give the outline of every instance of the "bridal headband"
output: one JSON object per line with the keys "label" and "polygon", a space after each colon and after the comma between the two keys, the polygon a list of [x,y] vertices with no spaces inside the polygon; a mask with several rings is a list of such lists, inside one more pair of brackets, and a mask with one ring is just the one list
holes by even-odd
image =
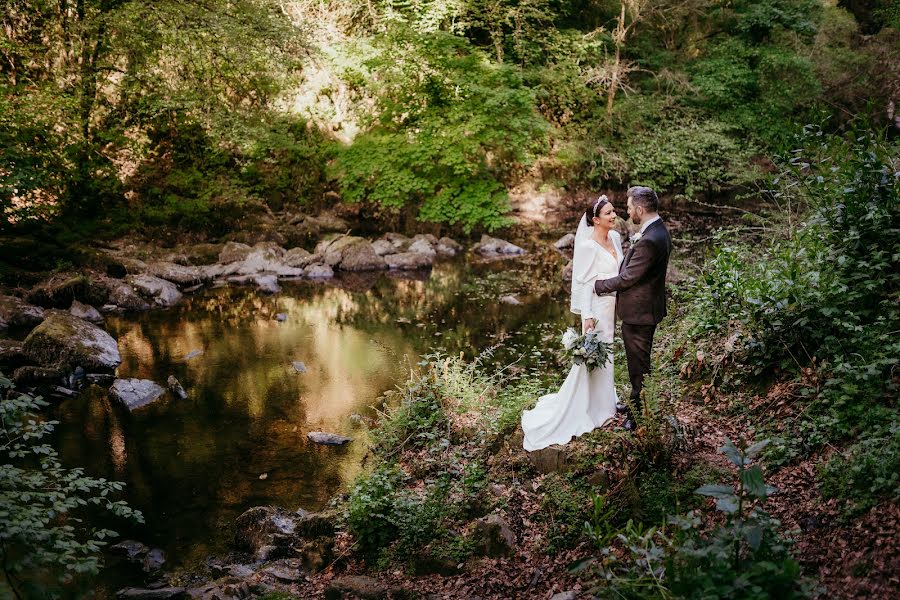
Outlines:
{"label": "bridal headband", "polygon": [[592,213],[595,217],[598,207],[604,202],[609,202],[608,197],[604,194],[599,197],[594,205],[592,211]]}

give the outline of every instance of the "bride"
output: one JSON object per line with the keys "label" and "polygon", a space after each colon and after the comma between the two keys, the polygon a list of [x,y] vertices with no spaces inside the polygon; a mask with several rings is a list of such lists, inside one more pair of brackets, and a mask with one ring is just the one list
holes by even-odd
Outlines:
{"label": "bride", "polygon": [[[573,365],[559,392],[540,397],[534,409],[524,412],[521,420],[524,433],[524,448],[528,451],[538,450],[553,444],[565,444],[575,437],[601,426],[615,415],[618,398],[614,387],[612,356],[608,363],[589,372],[585,365]],[[580,221],[576,235],[573,264],[571,311],[581,316],[583,332],[596,330],[604,341],[613,342],[616,295],[599,296],[594,293],[594,282],[598,279],[605,279],[617,276],[623,257],[620,234],[613,229],[617,216],[607,197],[603,195],[586,211]]]}

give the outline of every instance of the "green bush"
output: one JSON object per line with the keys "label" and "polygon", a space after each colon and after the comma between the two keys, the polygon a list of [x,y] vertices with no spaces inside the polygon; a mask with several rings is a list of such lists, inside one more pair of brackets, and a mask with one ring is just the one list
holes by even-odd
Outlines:
{"label": "green bush", "polygon": [[671,518],[672,534],[656,527],[646,528],[630,520],[617,534],[617,545],[601,550],[601,555],[583,560],[573,567],[574,572],[586,571],[593,574],[594,593],[602,598],[646,599],[651,598],[667,599],[674,598],[764,600],[771,598],[809,598],[813,592],[812,584],[801,576],[799,565],[790,555],[787,542],[778,534],[778,522],[767,515],[761,506],[773,490],[765,484],[761,468],[752,462],[766,445],[765,441],[749,446],[743,442],[737,446],[726,439],[722,451],[738,470],[735,484],[709,484],[696,489],[698,494],[716,499],[716,509],[724,515],[724,523],[708,529],[701,527],[701,521],[695,513]]}
{"label": "green bush", "polygon": [[507,195],[504,183],[517,174],[530,162],[533,150],[541,145],[544,123],[534,109],[532,93],[524,86],[517,70],[493,63],[463,39],[441,32],[422,34],[394,28],[380,39],[380,54],[366,63],[373,74],[371,84],[378,102],[377,117],[367,131],[357,137],[351,145],[338,150],[333,172],[341,187],[346,202],[372,202],[385,209],[397,211],[406,206],[415,207],[421,220],[461,226],[467,233],[477,226],[492,230],[507,224]]}
{"label": "green bush", "polygon": [[893,334],[900,326],[900,310],[894,298],[900,287],[900,273],[895,268],[900,249],[900,190],[898,182],[897,148],[871,132],[831,138],[810,128],[807,147],[796,150],[777,182],[774,197],[792,216],[782,235],[772,235],[762,244],[747,246],[726,244],[717,250],[695,292],[693,316],[698,331],[734,331],[739,366],[758,376],[774,371],[799,375],[810,368],[816,381],[800,387],[809,407],[796,422],[786,425],[784,438],[773,445],[773,452],[786,461],[827,441],[852,437],[895,419],[896,409],[889,400],[897,395],[897,381],[891,374],[900,357],[900,340]]}
{"label": "green bush", "polygon": [[95,529],[81,518],[84,507],[95,506],[115,517],[143,522],[141,513],[133,510],[123,501],[115,501],[111,498],[123,489],[124,484],[86,476],[82,468],[64,469],[54,448],[40,441],[55,428],[56,421],[43,421],[36,413],[48,403],[28,395],[12,393],[12,383],[0,374],[0,453],[4,458],[0,472],[0,562],[7,582],[19,591],[18,597],[31,597],[30,593],[46,587],[48,579],[55,578],[65,583],[80,575],[93,575],[99,571],[101,549],[116,532],[103,528]]}
{"label": "green bush", "polygon": [[900,424],[896,423],[886,424],[862,435],[862,439],[842,452],[835,453],[820,469],[821,491],[824,497],[837,499],[843,503],[851,514],[864,512],[885,499],[900,500]]}

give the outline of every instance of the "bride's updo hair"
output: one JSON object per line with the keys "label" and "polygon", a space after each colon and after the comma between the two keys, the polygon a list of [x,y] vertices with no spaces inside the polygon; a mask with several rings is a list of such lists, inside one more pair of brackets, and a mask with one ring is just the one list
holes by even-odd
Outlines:
{"label": "bride's updo hair", "polygon": [[584,217],[588,226],[593,226],[593,218],[598,216],[599,212],[609,201],[608,197],[604,194],[599,197],[585,212]]}

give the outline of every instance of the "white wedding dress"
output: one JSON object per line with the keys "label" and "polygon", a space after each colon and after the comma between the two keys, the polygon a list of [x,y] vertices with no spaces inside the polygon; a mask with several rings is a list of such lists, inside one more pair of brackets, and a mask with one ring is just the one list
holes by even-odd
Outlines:
{"label": "white wedding dress", "polygon": [[[534,409],[523,412],[521,420],[524,436],[524,448],[528,451],[538,450],[554,444],[566,444],[573,438],[599,427],[615,416],[618,397],[614,386],[612,356],[610,361],[590,372],[585,365],[573,365],[558,392],[540,397]],[[617,276],[623,256],[620,235],[614,231],[608,232],[616,251],[615,257],[589,236],[590,230],[582,221],[576,241],[573,264],[571,311],[581,315],[582,320],[593,317],[602,340],[612,343],[614,334],[616,299],[614,295],[599,296],[594,293],[594,281]]]}

